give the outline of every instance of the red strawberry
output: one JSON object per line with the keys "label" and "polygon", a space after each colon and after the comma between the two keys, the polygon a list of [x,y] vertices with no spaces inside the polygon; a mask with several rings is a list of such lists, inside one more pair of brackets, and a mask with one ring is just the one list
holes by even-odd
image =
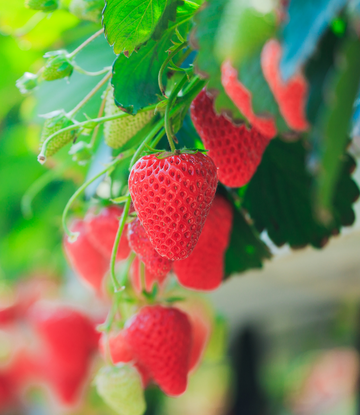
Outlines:
{"label": "red strawberry", "polygon": [[166,280],[167,274],[161,277],[158,277],[150,272],[148,268],[145,265],[145,287],[142,287],[142,284],[140,272],[140,260],[136,257],[131,267],[131,271],[130,275],[132,286],[137,293],[141,293],[142,289],[144,289],[148,292],[151,292],[155,283],[158,283],[161,287]]}
{"label": "red strawberry", "polygon": [[78,232],[79,234],[75,242],[69,242],[69,241],[66,235],[64,239],[64,246],[68,259],[76,273],[78,274],[80,278],[88,284],[98,292],[101,292],[102,282],[109,268],[109,262],[90,242],[87,235],[84,222],[82,221],[77,221],[72,224],[71,231],[74,232]]}
{"label": "red strawberry", "polygon": [[233,215],[231,204],[220,196],[216,196],[215,198],[197,245],[191,255],[186,259],[174,263],[174,270],[180,283],[185,287],[200,290],[211,290],[215,289],[220,285],[224,275],[224,255],[228,245],[231,231]]}
{"label": "red strawberry", "polygon": [[39,354],[38,358],[39,364],[39,370],[44,378],[52,385],[59,396],[64,403],[69,404],[73,403],[76,399],[88,372],[92,352],[97,350],[98,336],[90,320],[80,312],[65,306],[48,306],[44,304],[36,304],[30,311],[30,320],[34,325],[36,330],[43,342],[43,349]]}
{"label": "red strawberry", "polygon": [[[121,363],[126,363],[134,361],[135,359],[134,355],[124,335],[124,331],[122,331],[117,334],[110,334],[108,340],[106,335],[103,335],[101,339],[100,346],[101,352],[105,358],[109,351],[111,359],[114,364]],[[150,375],[146,368],[137,361],[134,365],[137,369],[141,376],[142,380],[143,386],[146,387],[150,380]],[[108,341],[108,346],[106,343]],[[109,350],[107,351],[107,346]]]}
{"label": "red strawberry", "polygon": [[282,78],[279,67],[282,53],[282,48],[280,44],[277,40],[272,39],[267,42],[262,50],[261,59],[262,70],[272,92],[279,106],[280,111],[288,125],[295,130],[301,131],[306,130],[309,126],[306,119],[305,109],[308,86],[306,80],[302,74],[298,73],[285,83]]}
{"label": "red strawberry", "polygon": [[[98,215],[95,215],[93,211],[88,212],[85,218],[86,228],[88,232],[88,237],[91,242],[106,258],[110,259],[111,257],[113,247],[119,225],[119,220],[122,215],[123,209],[124,208],[113,205],[102,209]],[[121,237],[116,258],[117,260],[121,260],[127,258],[130,252],[126,236],[127,232],[127,224]]]}
{"label": "red strawberry", "polygon": [[217,116],[213,108],[213,99],[208,96],[203,89],[191,104],[191,117],[196,129],[204,143],[205,147],[209,150],[208,154],[214,161],[219,170],[218,171],[219,181],[225,185],[231,187],[240,187],[249,182],[261,161],[263,153],[269,143],[269,139],[261,134],[254,128],[249,129],[244,125],[236,126],[223,116]]}
{"label": "red strawberry", "polygon": [[4,372],[0,372],[0,409],[1,413],[7,413],[6,410],[7,409],[13,404],[16,399],[15,395],[14,397],[15,391],[13,390],[13,386],[10,378],[7,372],[5,370]]}
{"label": "red strawberry", "polygon": [[125,332],[126,338],[138,362],[147,368],[151,376],[154,380],[166,394],[173,396],[181,395],[186,389],[187,383],[187,377],[192,341],[192,332],[190,323],[188,317],[182,312],[175,308],[169,308],[158,305],[143,307],[128,323]]}
{"label": "red strawberry", "polygon": [[194,248],[200,235],[214,197],[217,185],[217,176],[216,167],[211,158],[198,152],[194,154],[176,154],[161,158],[157,155],[148,155],[139,159],[132,169],[129,178],[129,189],[135,209],[151,243],[160,255],[171,260],[177,260],[187,258]]}
{"label": "red strawberry", "polygon": [[172,261],[159,255],[152,245],[148,238],[144,228],[138,218],[137,218],[128,225],[128,239],[130,247],[137,255],[141,261],[143,261],[149,274],[162,281],[170,271],[172,266]]}
{"label": "red strawberry", "polygon": [[253,127],[254,127],[262,134],[270,139],[276,135],[277,131],[274,119],[272,117],[258,116],[254,114],[252,107],[252,99],[251,94],[238,79],[238,74],[229,61],[225,61],[222,65],[221,69],[222,73],[222,84],[226,93],[234,103],[249,121]]}

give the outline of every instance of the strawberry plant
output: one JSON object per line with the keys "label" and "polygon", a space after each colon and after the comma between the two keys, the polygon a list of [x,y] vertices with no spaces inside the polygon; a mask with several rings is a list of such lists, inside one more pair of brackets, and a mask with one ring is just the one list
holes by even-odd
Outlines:
{"label": "strawberry plant", "polygon": [[[155,383],[166,395],[177,396],[186,391],[188,375],[197,366],[209,339],[212,320],[189,302],[188,291],[213,291],[229,278],[264,264],[272,255],[267,239],[279,246],[323,248],[330,238],[355,221],[353,206],[360,193],[351,175],[356,165],[348,147],[359,126],[359,114],[356,104],[360,80],[359,12],[350,0],[300,0],[265,2],[222,0],[129,0],[94,0],[50,1],[32,0],[23,5],[30,17],[14,38],[28,39],[44,24],[58,17],[64,26],[51,42],[40,36],[45,54],[29,59],[15,83],[24,98],[13,104],[18,116],[37,103],[37,111],[45,120],[28,141],[32,143],[29,155],[20,161],[27,169],[15,191],[22,196],[21,213],[0,223],[6,229],[6,221],[29,231],[23,235],[29,254],[16,262],[6,248],[0,254],[5,273],[13,277],[37,269],[54,270],[60,275],[70,270],[106,303],[107,318],[97,329],[102,333],[99,347],[104,360],[94,382],[102,399],[118,413],[140,415],[145,412],[144,388]],[[65,309],[50,310],[45,307],[27,317],[44,343],[44,363],[33,370],[50,384],[66,404],[73,404],[89,369],[91,354],[98,348],[96,334],[87,317]],[[14,402],[7,378],[4,374],[4,403]],[[9,143],[23,140],[19,132],[8,139]],[[54,372],[46,370],[50,360],[54,360]],[[17,245],[9,235],[9,246]]]}

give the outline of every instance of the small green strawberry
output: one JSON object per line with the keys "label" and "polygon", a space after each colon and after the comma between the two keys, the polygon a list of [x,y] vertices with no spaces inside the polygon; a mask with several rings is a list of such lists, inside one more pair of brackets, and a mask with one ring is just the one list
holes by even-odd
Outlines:
{"label": "small green strawberry", "polygon": [[38,84],[38,75],[27,72],[25,72],[23,76],[16,81],[16,85],[22,94],[25,94],[29,92],[35,88]]}
{"label": "small green strawberry", "polygon": [[40,10],[46,12],[55,11],[58,7],[58,0],[26,0],[25,2],[25,6],[31,9],[36,10]]}
{"label": "small green strawberry", "polygon": [[[106,144],[110,147],[116,149],[122,147],[127,142],[140,130],[148,123],[153,116],[153,111],[146,111],[133,116],[132,115],[106,122],[104,125],[104,135]],[[115,104],[112,92],[108,92],[106,100],[105,111],[105,116],[108,116],[123,113]]]}
{"label": "small green strawberry", "polygon": [[76,162],[80,165],[86,165],[91,159],[93,154],[92,153],[91,148],[88,143],[87,143],[83,141],[79,141],[72,146],[69,152],[69,155],[73,155],[72,160]]}
{"label": "small green strawberry", "polygon": [[[58,110],[45,115],[42,117],[46,118],[43,128],[40,141],[40,149],[44,142],[49,136],[62,129],[74,124],[74,123],[66,114],[63,110]],[[72,141],[76,136],[76,130],[69,130],[71,131],[66,131],[54,137],[48,144],[46,152],[45,157],[51,156],[61,149],[64,146]]]}
{"label": "small green strawberry", "polygon": [[73,14],[80,19],[85,20],[96,22],[101,22],[102,9],[104,8],[104,0],[72,0],[69,7],[69,11]]}
{"label": "small green strawberry", "polygon": [[44,67],[42,74],[42,78],[48,81],[50,81],[68,77],[72,74],[73,70],[73,66],[67,56],[67,51],[63,50],[58,50],[60,51],[48,52],[43,56],[48,59]]}
{"label": "small green strawberry", "polygon": [[146,407],[144,397],[141,377],[135,368],[129,364],[119,364],[115,366],[108,366],[101,368],[96,377],[95,380],[98,392],[105,402],[120,415],[142,415],[145,411]]}

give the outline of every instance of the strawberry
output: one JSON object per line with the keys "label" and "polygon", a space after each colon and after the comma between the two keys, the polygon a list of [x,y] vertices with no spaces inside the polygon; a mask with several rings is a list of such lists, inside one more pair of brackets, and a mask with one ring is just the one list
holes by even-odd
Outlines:
{"label": "strawberry", "polygon": [[187,258],[195,247],[200,235],[214,197],[217,185],[217,174],[216,167],[211,158],[199,152],[193,154],[187,153],[180,154],[176,153],[165,157],[154,154],[142,157],[132,168],[129,178],[129,189],[135,209],[151,243],[160,255],[171,260],[177,260]]}
{"label": "strawberry", "polygon": [[120,363],[124,363],[133,362],[136,368],[140,374],[142,379],[143,386],[146,387],[150,380],[150,375],[146,368],[138,362],[135,362],[135,358],[131,349],[124,335],[124,331],[120,331],[118,334],[112,333],[108,335],[102,335],[100,343],[100,350],[105,358],[108,352],[109,352],[111,359],[114,364]]}
{"label": "strawberry", "polygon": [[79,312],[68,307],[60,306],[47,306],[43,304],[36,304],[29,313],[30,320],[33,324],[43,343],[43,350],[41,350],[38,358],[39,366],[39,371],[44,379],[50,383],[57,393],[63,403],[68,404],[74,403],[85,380],[88,372],[92,352],[97,349],[98,337],[92,324],[89,319]]}
{"label": "strawberry", "polygon": [[238,79],[238,74],[229,61],[227,61],[222,64],[221,69],[222,74],[221,76],[222,84],[226,93],[242,113],[249,121],[252,126],[258,130],[261,134],[270,139],[276,135],[277,131],[274,119],[272,117],[258,116],[254,114],[252,107],[252,99],[251,94]]}
{"label": "strawberry", "polygon": [[38,75],[27,72],[25,72],[23,76],[16,81],[16,86],[22,94],[26,94],[36,88],[38,84]]}
{"label": "strawberry", "polygon": [[72,74],[73,70],[73,66],[67,56],[67,51],[63,50],[56,50],[58,51],[47,52],[43,57],[48,58],[45,64],[41,73],[41,77],[47,81],[51,81],[68,77]]}
{"label": "strawberry", "polygon": [[139,312],[128,321],[125,332],[125,337],[129,344],[137,361],[147,369],[154,380],[166,394],[173,396],[181,395],[186,389],[187,383],[187,377],[192,341],[192,334],[190,322],[186,314],[175,308],[165,307],[159,305],[143,307]]}
{"label": "strawberry", "polygon": [[58,0],[26,0],[25,2],[25,6],[31,9],[36,10],[40,10],[46,12],[55,11],[58,7]]}
{"label": "strawberry", "polygon": [[85,20],[92,21],[97,23],[101,21],[101,13],[104,6],[104,0],[72,0],[69,6],[69,11],[80,19]]}
{"label": "strawberry", "polygon": [[232,224],[233,214],[231,205],[221,196],[216,196],[204,226],[203,231],[195,248],[191,255],[186,259],[174,263],[174,271],[177,276],[180,283],[185,287],[194,289],[207,291],[216,289],[221,283],[224,276],[224,255],[229,242]]}
{"label": "strawberry", "polygon": [[169,272],[170,272],[173,262],[159,255],[152,245],[146,234],[145,230],[138,217],[128,225],[128,239],[130,248],[135,252],[140,260],[143,261],[149,274],[159,279],[160,284]]}
{"label": "strawberry", "polygon": [[[136,257],[131,267],[130,279],[133,288],[137,293],[141,293],[144,288],[147,292],[151,292],[156,282],[160,287],[164,284],[166,280],[167,274],[159,277],[151,273],[145,265],[145,287],[142,287],[142,284],[140,270],[140,265],[141,261]],[[163,258],[166,260],[168,259]]]}
{"label": "strawberry", "polygon": [[[153,111],[145,111],[137,114],[120,118],[110,121],[104,123],[104,135],[106,144],[112,148],[116,149],[121,147],[126,143],[139,131],[147,124],[154,115]],[[115,104],[113,94],[112,92],[108,92],[106,99],[105,110],[105,116],[108,116],[123,113]]]}
{"label": "strawberry", "polygon": [[[85,224],[89,240],[106,258],[110,259],[111,257],[112,251],[119,225],[119,220],[123,212],[123,208],[114,205],[103,208],[97,216],[92,209],[90,210],[85,217]],[[125,226],[119,245],[116,257],[117,260],[126,259],[130,252],[130,250],[126,236],[127,232],[127,224]]]}
{"label": "strawberry", "polygon": [[109,262],[90,242],[86,230],[85,223],[82,221],[75,221],[71,227],[71,232],[78,232],[79,234],[75,242],[69,242],[68,237],[65,235],[64,242],[64,248],[68,259],[72,267],[82,280],[93,288],[97,292],[101,292],[103,280],[109,268]]}
{"label": "strawberry", "polygon": [[191,105],[191,117],[196,129],[204,143],[205,147],[209,150],[208,155],[211,157],[218,168],[218,176],[220,182],[229,187],[240,187],[249,182],[261,161],[263,153],[269,142],[269,138],[265,137],[254,128],[249,129],[244,125],[236,126],[223,116],[217,116],[213,108],[213,99],[208,96],[205,90],[200,92]]}
{"label": "strawberry", "polygon": [[[42,117],[46,118],[43,127],[40,140],[40,149],[45,140],[53,134],[62,129],[74,124],[72,120],[68,118],[63,110],[58,110],[45,115]],[[47,146],[45,157],[48,157],[53,155],[57,152],[63,147],[71,142],[77,136],[74,130],[62,132],[58,135],[53,137]]]}
{"label": "strawberry", "polygon": [[307,81],[301,73],[296,74],[286,82],[282,79],[280,71],[280,63],[282,52],[282,48],[280,44],[277,40],[272,39],[267,42],[263,48],[261,56],[261,64],[264,76],[279,106],[280,112],[289,126],[293,129],[299,131],[305,131],[309,126],[307,122],[305,112],[306,108],[306,100],[308,88]]}
{"label": "strawberry", "polygon": [[108,405],[119,415],[141,415],[145,412],[146,406],[140,377],[134,366],[127,364],[120,364],[116,366],[109,366],[101,368],[95,379],[96,386],[99,394]]}

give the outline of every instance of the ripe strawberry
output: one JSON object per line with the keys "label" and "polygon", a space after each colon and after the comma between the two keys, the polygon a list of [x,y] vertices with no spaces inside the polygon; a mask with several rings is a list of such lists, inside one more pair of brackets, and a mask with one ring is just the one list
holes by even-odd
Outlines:
{"label": "ripe strawberry", "polygon": [[306,119],[305,108],[308,88],[307,81],[301,73],[296,74],[292,78],[285,82],[282,79],[280,71],[280,63],[282,52],[282,48],[280,44],[277,40],[272,39],[267,42],[263,48],[261,56],[261,64],[264,76],[279,106],[280,111],[285,120],[290,127],[295,130],[302,131],[306,130],[309,126]]}
{"label": "ripe strawberry", "polygon": [[109,366],[101,368],[96,377],[95,381],[97,388],[99,394],[103,399],[114,411],[120,415],[141,415],[145,412],[146,406],[140,376],[134,367],[129,364],[120,364],[116,366]]}
{"label": "ripe strawberry", "polygon": [[204,143],[205,147],[209,150],[208,155],[211,157],[218,168],[218,176],[220,182],[229,187],[240,187],[249,182],[261,161],[263,153],[269,142],[269,138],[265,137],[254,128],[249,129],[244,125],[236,126],[223,116],[217,116],[213,108],[213,99],[208,96],[205,90],[200,92],[191,105],[191,117],[196,129]]}
{"label": "ripe strawberry", "polygon": [[94,328],[89,319],[79,312],[68,307],[60,306],[47,306],[43,304],[37,304],[31,310],[29,314],[30,320],[33,324],[43,343],[43,350],[41,350],[38,358],[39,364],[39,371],[44,379],[48,381],[55,390],[62,401],[66,404],[72,404],[76,399],[87,375],[90,363],[91,353],[97,349],[98,336]]}
{"label": "ripe strawberry", "polygon": [[249,121],[252,126],[258,130],[261,134],[270,139],[276,135],[277,131],[274,119],[272,117],[258,116],[253,112],[252,105],[252,99],[251,94],[238,79],[238,74],[229,61],[227,61],[222,64],[221,71],[222,73],[221,80],[226,93],[243,114]]}
{"label": "ripe strawberry", "polygon": [[69,6],[69,11],[80,19],[85,20],[92,21],[97,23],[101,21],[101,13],[104,6],[104,0],[72,0]]}
{"label": "ripe strawberry", "polygon": [[[60,111],[55,111],[43,116],[46,118],[43,127],[40,140],[40,148],[46,139],[58,131],[69,126],[74,124],[72,120],[68,118],[63,110],[58,110]],[[46,152],[45,157],[48,157],[53,155],[57,152],[63,147],[71,142],[75,138],[76,134],[74,130],[63,132],[53,138],[48,144]]]}
{"label": "ripe strawberry", "polygon": [[173,396],[179,395],[186,390],[188,370],[192,340],[192,335],[191,326],[188,317],[182,312],[175,308],[169,308],[158,305],[144,307],[126,324],[125,337],[129,344],[137,361],[147,369],[154,380],[166,394]]}
{"label": "ripe strawberry", "polygon": [[26,0],[25,2],[25,6],[31,9],[36,10],[40,10],[45,12],[49,12],[57,9],[58,7],[58,0]]}
{"label": "ripe strawberry", "polygon": [[[103,208],[97,216],[91,209],[85,217],[85,224],[89,240],[106,258],[110,259],[111,257],[112,251],[119,225],[119,220],[123,212],[123,208],[114,205]],[[130,252],[130,250],[127,239],[127,224],[125,226],[119,245],[116,257],[117,260],[126,259]]]}
{"label": "ripe strawberry", "polygon": [[197,151],[194,155],[189,153],[171,155],[163,158],[155,154],[142,157],[132,168],[129,178],[129,189],[136,212],[153,246],[160,255],[171,260],[177,260],[187,258],[194,248],[200,235],[214,197],[217,185],[217,175],[216,168],[211,158]]}
{"label": "ripe strawberry", "polygon": [[102,355],[106,358],[108,352],[110,355],[111,359],[114,364],[121,363],[127,363],[132,362],[140,374],[142,379],[143,386],[146,387],[150,380],[150,375],[147,369],[142,365],[138,362],[135,361],[134,355],[124,335],[124,331],[120,331],[119,333],[115,334],[113,333],[107,336],[103,335],[100,342],[100,348]]}
{"label": "ripe strawberry", "polygon": [[84,221],[75,221],[71,227],[71,231],[79,233],[77,240],[74,242],[69,242],[68,238],[65,234],[64,243],[64,248],[68,259],[72,267],[82,280],[98,292],[100,293],[102,289],[102,282],[109,268],[109,261],[90,243]]}
{"label": "ripe strawberry", "polygon": [[146,268],[149,273],[161,282],[171,270],[172,265],[172,261],[159,255],[152,245],[148,238],[145,230],[138,217],[128,225],[128,239],[130,248],[135,252],[140,260],[144,262]]}
{"label": "ripe strawberry", "polygon": [[[165,282],[168,274],[159,277],[151,273],[145,265],[145,287],[142,287],[142,283],[140,271],[140,267],[141,261],[136,257],[131,267],[130,279],[133,288],[137,293],[141,293],[144,288],[147,292],[151,292],[155,283],[157,283],[161,287]],[[163,258],[166,260],[168,259]]]}
{"label": "ripe strawberry", "polygon": [[228,245],[231,231],[233,214],[231,205],[222,196],[216,196],[215,198],[197,245],[191,255],[186,259],[174,263],[174,271],[177,276],[180,283],[185,287],[204,291],[216,289],[221,283],[224,276],[224,255]]}
{"label": "ripe strawberry", "polygon": [[[104,135],[106,144],[115,149],[122,147],[127,142],[150,121],[154,114],[153,111],[144,111],[146,112],[141,112],[135,115],[128,116],[110,121],[104,123]],[[107,94],[105,109],[105,116],[108,116],[123,113],[115,104],[112,91]]]}

